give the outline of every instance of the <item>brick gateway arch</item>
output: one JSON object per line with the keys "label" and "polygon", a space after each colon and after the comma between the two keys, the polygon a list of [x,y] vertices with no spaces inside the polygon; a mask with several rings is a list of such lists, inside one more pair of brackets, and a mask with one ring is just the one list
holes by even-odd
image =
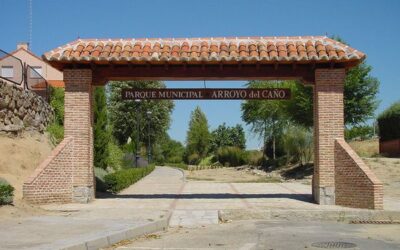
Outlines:
{"label": "brick gateway arch", "polygon": [[317,203],[329,205],[334,204],[352,207],[378,209],[383,209],[383,188],[381,183],[344,140],[344,124],[343,89],[346,70],[359,64],[366,57],[363,53],[326,37],[253,37],[168,39],[81,39],[57,48],[45,54],[43,58],[53,66],[63,71],[65,84],[65,138],[55,149],[49,157],[24,184],[23,191],[24,198],[33,203],[68,202],[88,202],[94,198],[93,141],[92,86],[103,85],[110,80],[245,80],[296,79],[313,86],[314,96],[314,130],[315,164],[312,188],[314,198]]}

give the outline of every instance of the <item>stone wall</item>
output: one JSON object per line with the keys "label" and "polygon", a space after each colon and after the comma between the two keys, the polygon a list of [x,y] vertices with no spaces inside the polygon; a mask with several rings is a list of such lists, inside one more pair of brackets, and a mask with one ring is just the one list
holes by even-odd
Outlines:
{"label": "stone wall", "polygon": [[31,130],[36,130],[40,132],[43,132],[48,124],[53,120],[54,113],[51,107],[42,97],[31,91],[25,90],[7,82],[0,80],[0,131],[11,132],[17,132],[24,129]]}
{"label": "stone wall", "polygon": [[337,139],[335,142],[335,181],[336,205],[358,208],[379,209],[383,209],[383,184],[373,173],[370,169],[346,142],[344,139]]}

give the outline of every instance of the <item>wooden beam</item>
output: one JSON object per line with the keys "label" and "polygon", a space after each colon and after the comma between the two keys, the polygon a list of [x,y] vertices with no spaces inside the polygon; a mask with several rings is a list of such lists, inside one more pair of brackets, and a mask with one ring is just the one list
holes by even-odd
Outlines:
{"label": "wooden beam", "polygon": [[271,80],[275,79],[280,80],[300,80],[304,79],[310,82],[314,82],[314,72],[307,63],[303,65],[299,64],[294,68],[291,64],[281,64],[278,68],[274,65],[270,65],[264,64],[260,70],[253,64],[241,64],[240,69],[235,65],[224,64],[221,71],[221,64],[208,65],[205,70],[203,64],[199,64],[195,65],[189,64],[183,67],[179,64],[176,65],[170,64],[168,66],[162,65],[152,65],[150,69],[145,65],[137,65],[133,68],[125,65],[114,65],[114,67],[104,66],[98,65],[94,74],[95,82],[102,82],[112,80]]}

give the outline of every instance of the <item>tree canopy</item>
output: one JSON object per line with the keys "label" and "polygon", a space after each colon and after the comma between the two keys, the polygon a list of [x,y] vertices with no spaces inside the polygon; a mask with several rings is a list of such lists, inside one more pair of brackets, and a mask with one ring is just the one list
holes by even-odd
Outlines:
{"label": "tree canopy", "polygon": [[230,127],[223,123],[224,124],[218,126],[217,129],[213,130],[211,134],[211,142],[210,149],[212,152],[216,152],[219,148],[228,146],[232,146],[237,147],[241,149],[245,149],[246,145],[246,142],[245,135],[243,127],[239,124],[235,126]]}
{"label": "tree canopy", "polygon": [[[111,82],[108,89],[109,97],[110,122],[113,129],[113,135],[119,144],[122,145],[126,143],[130,136],[134,141],[137,135],[138,126],[140,125],[140,142],[147,146],[148,135],[153,144],[163,137],[170,125],[172,112],[174,107],[173,101],[169,100],[142,100],[141,102],[137,102],[134,100],[122,100],[121,95],[122,88],[165,88],[165,83],[158,81],[125,81],[121,82]],[[150,115],[146,114],[150,111]]]}
{"label": "tree canopy", "polygon": [[[251,131],[254,133],[259,135],[263,140],[265,153],[268,147],[268,142],[272,142],[272,157],[275,158],[276,154],[276,140],[282,133],[288,123],[288,119],[286,111],[287,101],[283,100],[249,100],[243,102],[241,107],[242,111],[242,118],[245,123],[251,126]],[[247,85],[248,88],[264,88],[287,87],[291,87],[291,82],[269,81],[250,81]]]}

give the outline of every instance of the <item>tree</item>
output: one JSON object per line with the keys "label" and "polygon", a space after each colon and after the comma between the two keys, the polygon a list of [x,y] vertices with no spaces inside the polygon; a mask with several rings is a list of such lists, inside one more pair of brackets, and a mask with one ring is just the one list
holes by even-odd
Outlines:
{"label": "tree", "polygon": [[239,124],[233,127],[226,126],[225,122],[223,124],[218,126],[217,129],[213,130],[211,134],[211,142],[210,149],[212,152],[216,152],[219,148],[228,146],[232,146],[237,147],[241,149],[245,149],[246,145],[244,144],[246,143],[245,134],[242,126]]}
{"label": "tree", "polygon": [[209,128],[207,119],[205,115],[201,110],[200,107],[196,107],[196,108],[191,114],[191,118],[189,122],[189,128],[187,133],[186,146],[186,155],[188,160],[191,156],[197,154],[200,159],[206,157],[209,149],[210,143],[210,134],[208,128]]}
{"label": "tree", "polygon": [[[352,126],[365,123],[367,120],[373,118],[375,111],[379,103],[377,99],[377,95],[379,87],[379,80],[375,77],[371,76],[372,67],[365,62],[364,62],[349,70],[347,73],[344,84],[344,116],[345,124]],[[311,87],[306,87],[298,83],[294,89],[292,89],[292,99],[288,107],[288,113],[294,122],[309,127],[313,126],[313,92]],[[345,43],[340,37],[334,36],[332,38],[340,42]]]}
{"label": "tree", "polygon": [[108,144],[111,138],[109,131],[107,115],[107,109],[106,96],[104,87],[96,87],[94,94],[94,101],[95,99],[94,106],[94,162],[95,166],[99,168],[106,169],[109,155],[109,150]]}
{"label": "tree", "polygon": [[163,139],[159,141],[155,146],[154,144],[153,153],[154,159],[158,164],[173,163],[182,163],[185,150],[185,149],[181,142],[176,141],[170,138],[168,134],[166,134]]}
{"label": "tree", "polygon": [[[278,138],[281,136],[284,129],[288,123],[285,110],[287,105],[285,101],[277,100],[250,100],[242,103],[241,110],[242,108],[242,119],[248,124],[252,126],[251,131],[263,138],[264,148],[264,153],[268,153],[269,141],[272,149],[272,158],[276,160],[277,151],[277,147],[276,143]],[[247,85],[248,88],[263,88],[286,87],[290,84],[286,82],[271,81],[250,81]]]}
{"label": "tree", "polygon": [[[169,100],[143,100],[140,102],[135,102],[135,100],[121,100],[121,92],[123,88],[165,88],[165,83],[158,81],[125,81],[123,82],[110,82],[108,90],[109,94],[110,120],[112,127],[113,135],[119,144],[122,145],[126,143],[130,136],[133,142],[136,142],[138,126],[140,127],[140,144],[147,145],[148,135],[153,146],[164,136],[170,125],[171,119],[171,114],[174,107],[173,101]],[[151,116],[147,115],[147,111],[151,111]]]}

